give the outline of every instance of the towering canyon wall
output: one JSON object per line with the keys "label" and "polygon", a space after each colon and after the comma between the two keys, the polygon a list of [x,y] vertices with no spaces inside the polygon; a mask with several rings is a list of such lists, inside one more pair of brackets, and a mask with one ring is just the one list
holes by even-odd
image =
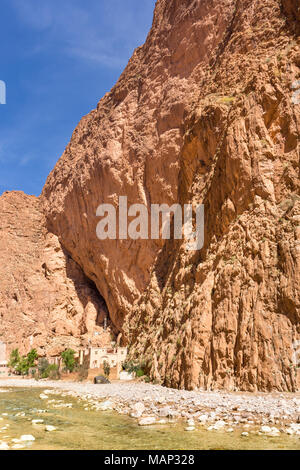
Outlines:
{"label": "towering canyon wall", "polygon": [[[67,148],[48,179],[38,203],[43,208],[45,233],[60,245],[84,278],[92,280],[107,306],[111,320],[130,348],[130,355],[142,361],[151,377],[169,386],[192,388],[198,387],[255,390],[295,390],[297,385],[294,355],[299,335],[299,280],[300,246],[299,143],[300,109],[297,92],[300,75],[299,20],[299,0],[158,0],[151,30],[144,45],[136,50],[116,85],[78,125]],[[148,206],[155,203],[203,203],[205,207],[205,244],[200,252],[188,252],[184,242],[177,240],[101,240],[96,237],[96,208],[102,203],[118,204],[118,197],[127,195],[129,204],[142,203]]]}
{"label": "towering canyon wall", "polygon": [[[56,356],[69,347],[76,348],[101,339],[104,343],[110,340],[110,331],[103,332],[103,322],[106,312],[106,304],[90,281],[86,278],[81,269],[64,250],[56,236],[45,229],[44,217],[39,199],[19,192],[3,193],[0,199],[0,339],[6,343],[8,352],[17,347],[23,355],[32,348],[36,348],[40,356]],[[99,337],[94,336],[95,331],[99,333]]]}

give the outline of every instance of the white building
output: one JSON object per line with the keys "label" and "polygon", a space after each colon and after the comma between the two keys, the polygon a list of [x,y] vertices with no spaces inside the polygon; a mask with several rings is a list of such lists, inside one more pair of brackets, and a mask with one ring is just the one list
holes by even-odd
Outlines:
{"label": "white building", "polygon": [[122,369],[122,364],[126,360],[127,354],[127,347],[105,347],[99,348],[95,347],[91,347],[84,350],[80,350],[78,355],[79,359],[79,364],[82,366],[84,359],[88,357],[89,365],[89,369],[99,369],[106,361],[110,366],[112,368],[117,367],[118,371],[117,374],[119,377],[119,374]]}
{"label": "white building", "polygon": [[8,376],[8,366],[6,349],[6,345],[4,342],[0,341],[0,376]]}

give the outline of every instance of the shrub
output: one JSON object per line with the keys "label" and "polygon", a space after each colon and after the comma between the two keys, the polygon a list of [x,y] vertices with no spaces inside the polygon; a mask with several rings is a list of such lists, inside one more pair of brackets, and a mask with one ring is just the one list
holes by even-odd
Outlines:
{"label": "shrub", "polygon": [[136,376],[139,377],[143,377],[145,374],[143,370],[142,369],[138,369],[136,372]]}
{"label": "shrub", "polygon": [[38,369],[39,377],[44,378],[48,378],[48,374],[47,370],[50,364],[46,358],[40,358],[38,364]]}
{"label": "shrub", "polygon": [[[144,362],[132,361],[128,361],[123,364],[124,371],[125,370],[129,373],[134,373],[139,377],[145,375],[144,370],[145,364]],[[138,375],[138,373],[142,373],[142,375]]]}
{"label": "shrub", "polygon": [[38,374],[39,378],[46,379],[44,378],[49,378],[53,380],[57,380],[60,379],[60,374],[58,365],[54,364],[49,364],[48,360],[46,358],[42,358],[39,360],[38,367]]}
{"label": "shrub", "polygon": [[60,378],[60,374],[58,365],[54,364],[50,364],[46,370],[47,371],[45,371],[49,378],[53,380],[59,380]]}

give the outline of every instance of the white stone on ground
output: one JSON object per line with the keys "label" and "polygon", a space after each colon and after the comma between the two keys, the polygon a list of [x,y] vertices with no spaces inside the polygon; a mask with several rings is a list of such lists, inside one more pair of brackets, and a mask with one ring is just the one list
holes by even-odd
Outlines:
{"label": "white stone on ground", "polygon": [[22,435],[20,438],[21,441],[24,442],[31,442],[35,441],[35,437],[31,435]]}
{"label": "white stone on ground", "polygon": [[156,423],[156,418],[154,417],[145,417],[140,420],[138,424],[141,426],[146,426],[151,425]]}
{"label": "white stone on ground", "polygon": [[44,400],[50,398],[48,396],[42,393],[41,393],[39,397]]}
{"label": "white stone on ground", "polygon": [[208,416],[206,415],[202,415],[198,417],[198,421],[204,424],[207,422],[208,418]]}
{"label": "white stone on ground", "polygon": [[6,442],[0,442],[0,450],[9,450],[9,446],[8,445]]}
{"label": "white stone on ground", "polygon": [[47,432],[51,432],[56,431],[57,428],[53,426],[50,425],[46,425],[45,429]]}
{"label": "white stone on ground", "polygon": [[141,417],[145,410],[145,406],[142,402],[138,402],[131,407],[133,411],[132,410],[131,416],[137,418]]}

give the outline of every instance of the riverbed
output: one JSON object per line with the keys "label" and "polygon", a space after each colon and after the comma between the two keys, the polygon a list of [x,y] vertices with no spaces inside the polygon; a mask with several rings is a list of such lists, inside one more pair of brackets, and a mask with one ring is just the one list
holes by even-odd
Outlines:
{"label": "riverbed", "polygon": [[[300,437],[283,434],[276,436],[257,435],[257,432],[248,430],[247,435],[242,435],[245,430],[241,427],[236,427],[232,432],[209,430],[198,422],[192,432],[186,431],[187,427],[185,420],[177,420],[167,419],[150,426],[139,426],[137,420],[127,415],[121,415],[105,406],[101,410],[102,399],[96,407],[95,401],[87,397],[82,398],[73,396],[60,390],[45,388],[24,388],[6,387],[1,389],[0,398],[0,446],[5,447],[10,450],[124,450],[146,449],[151,450],[182,450],[269,449],[300,449]],[[24,441],[24,436],[30,439]]]}

